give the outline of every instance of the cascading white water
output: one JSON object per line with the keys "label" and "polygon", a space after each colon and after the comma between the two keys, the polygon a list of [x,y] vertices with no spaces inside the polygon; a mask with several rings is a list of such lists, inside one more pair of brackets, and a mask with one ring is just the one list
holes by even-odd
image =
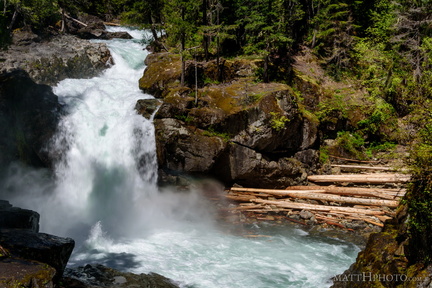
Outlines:
{"label": "cascading white water", "polygon": [[[107,42],[116,64],[97,77],[90,79],[66,79],[53,89],[66,106],[69,113],[62,120],[58,134],[53,144],[64,156],[61,162],[57,164],[55,181],[44,176],[42,181],[39,172],[16,169],[8,184],[29,192],[22,198],[17,198],[14,204],[40,211],[42,218],[41,222],[43,232],[75,237],[79,244],[70,261],[71,266],[97,262],[123,270],[138,273],[156,272],[178,281],[182,287],[328,287],[332,276],[342,272],[353,262],[359,250],[355,245],[338,240],[316,237],[304,231],[290,227],[279,228],[254,225],[248,229],[256,234],[264,234],[265,237],[249,238],[222,231],[218,227],[205,200],[197,193],[177,193],[169,191],[158,191],[157,185],[154,129],[152,122],[134,113],[134,106],[137,100],[152,97],[139,91],[137,81],[142,75],[144,67],[143,61],[147,54],[140,42],[146,32],[117,27],[109,29],[127,31],[134,36],[135,40],[113,40]],[[29,179],[27,183],[19,182],[22,178]],[[30,203],[29,191],[34,195]],[[138,163],[139,159],[145,159],[144,163]]]}

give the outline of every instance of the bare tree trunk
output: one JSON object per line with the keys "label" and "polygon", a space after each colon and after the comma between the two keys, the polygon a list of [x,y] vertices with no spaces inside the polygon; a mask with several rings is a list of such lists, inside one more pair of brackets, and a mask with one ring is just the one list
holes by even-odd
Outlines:
{"label": "bare tree trunk", "polygon": [[198,75],[197,64],[196,53],[196,49],[195,52],[195,81],[195,106],[197,106],[198,96],[198,78],[197,80]]}
{"label": "bare tree trunk", "polygon": [[14,24],[16,20],[17,14],[18,16],[17,10],[15,10],[10,24],[7,28],[9,31],[10,32],[12,31]]}

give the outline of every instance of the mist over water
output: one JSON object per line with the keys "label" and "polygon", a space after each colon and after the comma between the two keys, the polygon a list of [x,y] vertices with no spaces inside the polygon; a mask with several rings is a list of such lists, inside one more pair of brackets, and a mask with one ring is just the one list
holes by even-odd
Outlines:
{"label": "mist over water", "polygon": [[259,224],[247,228],[249,233],[265,235],[257,238],[246,238],[241,231],[234,234],[219,227],[215,220],[211,206],[201,194],[199,187],[189,192],[179,193],[168,189],[162,190],[157,187],[157,164],[153,122],[135,113],[134,107],[137,100],[154,97],[142,93],[137,85],[145,67],[143,61],[148,53],[141,44],[141,39],[150,37],[148,32],[115,27],[110,30],[127,30],[135,40],[112,40],[107,42],[114,58],[114,65],[99,76],[91,79],[66,79],[54,87],[54,92],[67,108],[67,115],[62,118],[57,134],[49,148],[63,156],[56,165],[54,175],[45,169],[35,170],[15,164],[9,168],[7,176],[2,181],[0,198],[7,198],[13,205],[38,211],[41,215],[41,231],[62,236],[73,237],[78,243],[69,264],[75,266],[90,263],[100,263],[125,271],[137,273],[155,272],[171,278],[185,287],[330,287],[330,277],[342,272],[354,261],[359,249],[354,245],[338,240],[315,237],[304,231],[290,227],[278,228]]}

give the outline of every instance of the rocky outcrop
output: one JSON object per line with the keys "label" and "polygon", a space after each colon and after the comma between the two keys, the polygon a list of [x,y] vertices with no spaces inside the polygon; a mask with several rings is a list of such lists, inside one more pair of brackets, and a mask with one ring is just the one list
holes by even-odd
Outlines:
{"label": "rocky outcrop", "polygon": [[196,64],[199,78],[197,91],[194,87],[195,63],[189,61],[186,66],[185,87],[180,85],[181,64],[178,56],[167,53],[150,54],[146,61],[148,66],[140,82],[140,89],[163,99],[163,103],[155,117],[156,137],[159,166],[167,171],[171,171],[210,175],[228,184],[252,185],[258,187],[283,187],[300,183],[306,179],[307,172],[316,168],[318,155],[314,149],[317,142],[317,121],[301,109],[296,95],[290,87],[284,84],[272,83],[255,83],[253,75],[260,62],[243,60],[221,61],[222,65],[218,68],[215,62],[200,63]]}
{"label": "rocky outcrop", "polygon": [[157,99],[141,99],[139,100],[138,100],[135,106],[135,111],[136,109],[137,113],[148,119],[152,118],[151,117],[154,113],[159,107],[162,103],[163,102]]}
{"label": "rocky outcrop", "polygon": [[43,39],[28,30],[19,30],[14,32],[14,43],[6,51],[0,50],[0,60],[1,64],[0,73],[9,72],[16,69],[21,69],[27,71],[31,78],[38,83],[52,85],[66,78],[82,78],[93,77],[108,67],[111,60],[110,53],[107,47],[104,43],[95,43],[80,39],[74,36],[66,34],[58,35],[49,39]]}
{"label": "rocky outcrop", "polygon": [[0,200],[0,227],[3,229],[23,229],[28,230],[34,232],[39,232],[39,223],[40,215],[36,212],[31,210],[18,208],[19,207],[13,207],[9,202],[4,200]]}
{"label": "rocky outcrop", "polygon": [[156,273],[142,274],[136,274],[120,272],[116,270],[100,265],[86,265],[86,266],[73,269],[66,269],[65,273],[65,277],[63,280],[63,287],[89,288],[104,287],[125,287],[148,288],[175,288],[179,287],[169,279]]}
{"label": "rocky outcrop", "polygon": [[44,85],[39,85],[32,81],[27,73],[21,70],[16,70],[9,73],[0,74],[0,161],[3,165],[15,160],[19,160],[27,164],[35,166],[51,166],[51,161],[48,150],[44,148],[56,131],[61,108],[58,102],[58,98],[52,91],[51,87]]}
{"label": "rocky outcrop", "polygon": [[355,263],[347,270],[343,274],[335,276],[333,288],[347,288],[392,287],[396,288],[415,287],[432,287],[432,238],[431,233],[432,229],[430,212],[432,203],[430,189],[432,185],[430,170],[420,171],[423,176],[414,176],[402,203],[398,208],[396,216],[386,222],[382,232],[371,234],[364,250],[359,253]]}
{"label": "rocky outcrop", "polygon": [[6,201],[0,201],[0,212],[1,217],[0,226],[0,268],[1,273],[0,282],[0,286],[5,287],[51,287],[61,279],[62,275],[75,244],[74,240],[37,232],[39,223],[34,219],[40,217],[37,213],[32,211],[13,207]]}

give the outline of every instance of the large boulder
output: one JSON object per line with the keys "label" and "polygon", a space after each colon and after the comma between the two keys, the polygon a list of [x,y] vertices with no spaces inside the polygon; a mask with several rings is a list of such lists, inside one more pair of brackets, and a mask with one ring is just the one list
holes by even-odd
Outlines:
{"label": "large boulder", "polygon": [[65,273],[65,277],[62,281],[66,287],[92,288],[101,287],[125,287],[148,288],[176,288],[180,287],[169,279],[156,273],[142,274],[136,274],[120,272],[102,265],[85,265],[87,266],[70,269],[66,269]]}
{"label": "large boulder", "polygon": [[26,209],[22,209],[18,207],[13,207],[9,202],[4,200],[0,200],[0,227],[10,229],[24,229],[29,230],[35,232],[39,232],[39,222],[40,216],[37,212],[30,210]]}
{"label": "large boulder", "polygon": [[[0,278],[0,286],[4,287],[51,287],[61,279],[64,270],[75,245],[74,239],[64,238],[43,233],[38,233],[39,221],[39,214],[33,211],[13,207],[8,201],[0,200],[0,270],[2,273]],[[18,286],[7,286],[13,284]]]}
{"label": "large boulder", "polygon": [[17,287],[40,288],[50,288],[54,287],[53,279],[56,272],[55,269],[43,263],[35,261],[12,258],[7,258],[3,259],[0,259],[0,269],[1,273],[0,278],[0,287]]}
{"label": "large boulder", "polygon": [[54,85],[60,81],[67,78],[89,78],[95,76],[108,67],[111,62],[111,56],[106,44],[90,42],[68,34],[59,35],[54,37],[48,41],[40,39],[39,37],[26,30],[22,31],[14,31],[14,44],[8,47],[6,51],[0,50],[0,62],[2,62],[0,69],[0,73],[21,69],[26,71],[35,82],[43,84]]}
{"label": "large boulder", "polygon": [[51,86],[35,84],[29,76],[24,70],[16,70],[11,72],[0,74],[0,163],[6,164],[16,160],[35,166],[51,166],[52,163],[46,146],[50,139],[56,131],[61,109],[58,98],[52,91]]}
{"label": "large boulder", "polygon": [[159,53],[147,58],[146,62],[148,66],[140,82],[141,89],[163,99],[163,103],[155,115],[156,139],[159,167],[166,171],[211,175],[229,185],[233,183],[263,187],[281,187],[302,183],[308,173],[317,168],[318,154],[315,149],[318,141],[318,122],[310,113],[306,113],[299,105],[299,100],[296,94],[288,85],[277,83],[256,83],[252,77],[257,65],[256,60],[249,63],[245,60],[223,61],[220,70],[229,82],[217,83],[218,69],[213,62],[197,64],[197,69],[201,69],[206,81],[198,84],[197,90],[190,79],[194,62],[186,65],[185,86],[180,86],[180,62],[177,56],[167,53]]}
{"label": "large boulder", "polygon": [[36,233],[32,231],[17,229],[0,229],[0,242],[1,246],[9,250],[12,255],[20,258],[34,260],[43,263],[45,263],[54,268],[56,272],[55,281],[60,279],[66,266],[75,244],[73,239],[60,237],[43,233]]}

